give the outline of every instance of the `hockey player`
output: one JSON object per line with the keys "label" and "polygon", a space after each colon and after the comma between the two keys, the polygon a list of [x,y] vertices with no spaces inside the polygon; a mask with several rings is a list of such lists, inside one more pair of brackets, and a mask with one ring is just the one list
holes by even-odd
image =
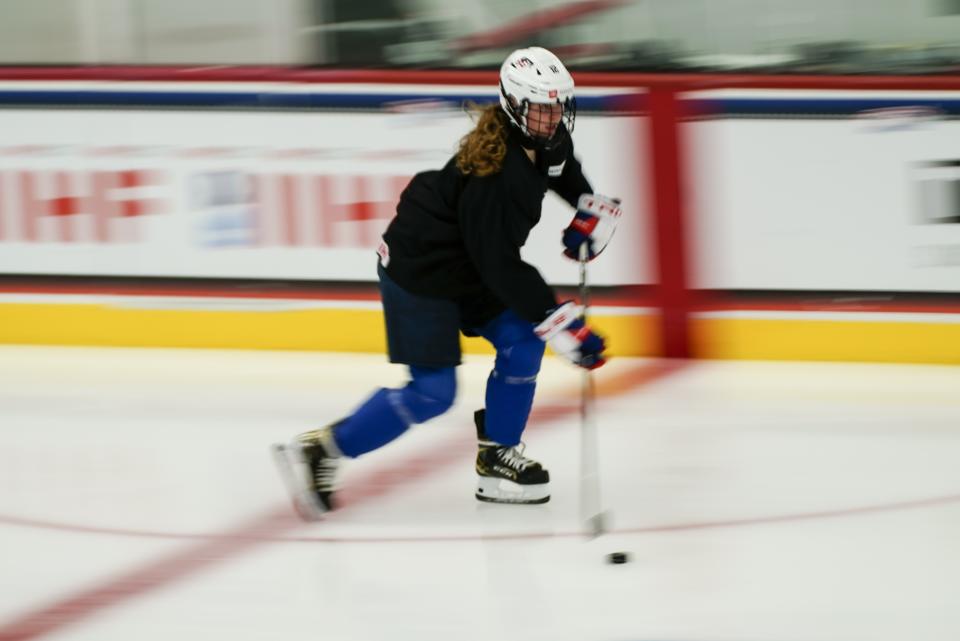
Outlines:
{"label": "hockey player", "polygon": [[563,234],[564,253],[575,260],[585,242],[590,260],[602,251],[612,235],[620,215],[619,200],[594,194],[574,153],[570,136],[575,120],[574,81],[560,60],[542,47],[515,50],[501,66],[499,103],[484,107],[473,130],[461,140],[459,150],[441,170],[420,173],[406,186],[378,251],[378,269],[390,360],[409,366],[410,381],[403,389],[379,389],[349,416],[329,426],[299,435],[289,444],[274,451],[301,515],[311,520],[334,506],[334,480],[340,461],[377,449],[401,435],[409,426],[439,416],[453,406],[456,390],[455,367],[461,363],[459,333],[486,338],[496,349],[495,365],[487,381],[485,407],[474,413],[479,449],[476,462],[478,500],[505,503],[543,503],[549,500],[549,472],[538,462],[525,456],[520,440],[530,413],[545,344],[580,367],[591,369],[604,365],[604,340],[583,323],[582,308],[570,301],[561,303],[536,269],[521,259],[520,250],[541,215],[542,198],[550,188],[578,210]]}

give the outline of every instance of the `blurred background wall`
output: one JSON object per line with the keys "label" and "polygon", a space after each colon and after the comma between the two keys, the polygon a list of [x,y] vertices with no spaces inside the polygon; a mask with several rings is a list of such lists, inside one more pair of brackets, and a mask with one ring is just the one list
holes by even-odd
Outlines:
{"label": "blurred background wall", "polygon": [[9,0],[0,5],[0,64],[181,64],[199,63],[222,64],[281,64],[309,61],[310,54],[300,33],[311,22],[310,8],[300,0],[79,0]]}
{"label": "blurred background wall", "polygon": [[[576,72],[578,88],[577,150],[597,191],[622,196],[629,209],[616,243],[590,275],[596,293],[593,311],[618,354],[639,355],[960,363],[960,0],[563,0],[0,0],[0,65],[80,65],[66,70],[6,69],[0,92],[0,342],[383,351],[373,250],[410,175],[443,165],[471,121],[461,108],[465,100],[496,100],[496,73],[395,73],[394,69],[494,69],[513,48],[535,44],[550,47]],[[525,247],[526,256],[558,287],[576,284],[577,272],[556,249],[567,205],[546,199],[544,221]],[[591,70],[690,73],[682,78],[651,73],[595,74]],[[153,75],[137,65],[172,65]]]}
{"label": "blurred background wall", "polygon": [[572,66],[626,69],[738,70],[749,69],[848,72],[902,71],[907,73],[956,70],[960,54],[960,0],[810,0],[802,3],[782,0],[598,0],[516,2],[504,0],[136,0],[5,0],[0,7],[0,64],[290,64],[356,66],[479,67],[495,65],[512,46],[531,41],[563,50]]}

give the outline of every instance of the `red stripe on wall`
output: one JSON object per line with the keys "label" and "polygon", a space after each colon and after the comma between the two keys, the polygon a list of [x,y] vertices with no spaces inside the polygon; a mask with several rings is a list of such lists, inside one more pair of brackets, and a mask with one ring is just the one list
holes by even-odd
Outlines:
{"label": "red stripe on wall", "polygon": [[[498,80],[497,70],[452,70],[368,69],[311,69],[277,66],[136,66],[112,65],[107,66],[53,67],[0,67],[0,80],[89,81],[220,82],[265,82],[319,84],[333,83],[362,84],[436,84],[456,86],[471,85],[496,87]],[[574,75],[578,87],[683,87],[689,90],[727,88],[816,89],[960,90],[960,79],[957,75],[907,76],[886,75],[870,76],[687,74],[577,71]]]}
{"label": "red stripe on wall", "polygon": [[680,136],[681,109],[676,89],[657,87],[651,89],[649,97],[651,146],[649,158],[652,172],[653,225],[656,244],[658,293],[660,312],[660,326],[663,355],[672,358],[686,358],[690,356],[689,316],[691,303],[688,289],[685,232],[685,205],[681,172],[683,167]]}

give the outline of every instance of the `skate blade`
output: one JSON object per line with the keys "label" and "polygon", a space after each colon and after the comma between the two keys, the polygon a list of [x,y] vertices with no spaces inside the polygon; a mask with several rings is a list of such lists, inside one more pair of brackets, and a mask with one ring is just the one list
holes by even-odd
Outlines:
{"label": "skate blade", "polygon": [[478,476],[475,497],[482,502],[509,504],[542,504],[548,502],[550,498],[549,487],[548,483],[533,485],[520,485],[509,480],[482,476]]}
{"label": "skate blade", "polygon": [[550,496],[534,499],[510,499],[487,496],[476,493],[475,495],[476,499],[483,502],[501,504],[526,505],[530,505],[543,504],[549,502]]}
{"label": "skate blade", "polygon": [[274,444],[271,448],[272,456],[284,485],[291,499],[294,509],[301,518],[306,521],[320,521],[326,510],[320,501],[314,496],[304,478],[305,466],[302,462],[299,452],[284,444]]}

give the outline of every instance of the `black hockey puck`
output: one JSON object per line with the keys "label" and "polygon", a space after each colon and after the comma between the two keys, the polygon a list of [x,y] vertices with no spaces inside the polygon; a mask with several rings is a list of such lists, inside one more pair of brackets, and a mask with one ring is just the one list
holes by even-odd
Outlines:
{"label": "black hockey puck", "polygon": [[608,563],[615,564],[622,564],[626,563],[629,559],[627,553],[623,552],[613,552],[608,555],[607,558]]}

